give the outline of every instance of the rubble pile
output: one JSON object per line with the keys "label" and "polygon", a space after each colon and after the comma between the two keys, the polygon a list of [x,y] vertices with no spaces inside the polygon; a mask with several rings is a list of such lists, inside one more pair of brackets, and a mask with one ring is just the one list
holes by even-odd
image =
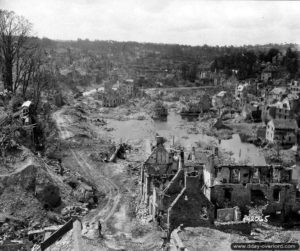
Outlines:
{"label": "rubble pile", "polygon": [[140,165],[136,165],[128,164],[127,167],[127,173],[131,175],[132,177],[132,175],[139,176],[140,174]]}
{"label": "rubble pile", "polygon": [[[29,150],[24,148],[20,155],[22,160],[15,164],[14,173],[8,172],[0,177],[0,241],[27,238],[27,232],[36,230],[47,227],[54,224],[63,224],[73,216],[83,216],[87,214],[90,208],[93,208],[97,203],[97,196],[96,189],[91,185],[80,175],[71,171],[64,167],[60,160],[55,159],[47,160],[32,154]],[[12,163],[7,164],[12,165]]]}
{"label": "rubble pile", "polygon": [[85,216],[88,212],[89,211],[88,207],[88,203],[84,203],[83,205],[69,206],[66,207],[61,210],[62,217],[67,221],[71,219],[72,217],[76,216],[80,217]]}
{"label": "rubble pile", "polygon": [[105,152],[93,152],[89,154],[89,157],[94,161],[107,162],[109,159],[109,153]]}
{"label": "rubble pile", "polygon": [[148,223],[151,219],[152,221],[152,217],[153,216],[149,215],[149,212],[146,204],[144,203],[140,203],[140,206],[139,204],[136,210],[136,218],[140,221],[144,223]]}
{"label": "rubble pile", "polygon": [[3,241],[8,240],[21,239],[25,237],[27,232],[25,232],[27,231],[23,228],[26,227],[25,223],[22,221],[16,221],[9,218],[4,217],[5,219],[3,222],[3,215],[0,220],[0,242]]}
{"label": "rubble pile", "polygon": [[281,164],[285,166],[291,166],[295,164],[296,162],[296,152],[291,149],[283,149],[276,147],[272,147],[268,145],[262,149],[263,151],[263,153],[267,162],[271,164]]}
{"label": "rubble pile", "polygon": [[96,119],[92,119],[91,121],[94,125],[99,126],[103,126],[107,125],[107,122],[102,118],[98,118]]}

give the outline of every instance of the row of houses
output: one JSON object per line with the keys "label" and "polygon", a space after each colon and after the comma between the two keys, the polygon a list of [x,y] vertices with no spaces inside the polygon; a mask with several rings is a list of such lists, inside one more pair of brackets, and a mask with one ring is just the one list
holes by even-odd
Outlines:
{"label": "row of houses", "polygon": [[297,214],[300,209],[300,193],[297,187],[299,179],[297,169],[278,166],[229,165],[222,162],[217,149],[203,149],[199,151],[194,149],[190,152],[177,151],[173,150],[167,151],[161,138],[157,136],[157,143],[149,157],[143,164],[141,172],[141,186],[142,200],[146,205],[152,217],[170,236],[171,232],[179,226],[188,227],[195,227],[199,226],[210,227],[223,224],[242,225],[242,217],[249,213],[249,209],[259,205],[264,205],[263,214],[280,215],[282,220],[293,213]]}
{"label": "row of houses", "polygon": [[254,83],[250,84],[250,82],[242,83],[236,85],[234,99],[235,97],[235,108],[237,108],[241,111],[241,115],[246,119],[251,120],[255,122],[259,122],[263,121],[266,125],[265,139],[269,142],[274,143],[276,142],[284,145],[288,144],[291,145],[297,143],[298,133],[298,122],[299,124],[298,108],[300,104],[299,94],[300,86],[299,81],[293,80],[287,86],[275,87],[272,89],[265,88],[259,91],[261,95],[260,96],[249,93],[250,87],[256,84],[256,89],[258,83]]}
{"label": "row of houses", "polygon": [[273,143],[276,142],[283,145],[290,145],[297,144],[298,134],[298,116],[297,111],[299,104],[299,92],[300,88],[298,82],[294,80],[286,87],[277,87],[273,88],[270,92],[265,92],[265,97],[262,108],[262,121],[266,123],[266,140]]}

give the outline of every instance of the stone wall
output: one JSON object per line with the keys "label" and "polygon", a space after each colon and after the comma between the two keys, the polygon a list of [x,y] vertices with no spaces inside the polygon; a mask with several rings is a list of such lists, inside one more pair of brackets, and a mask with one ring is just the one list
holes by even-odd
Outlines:
{"label": "stone wall", "polygon": [[[251,184],[249,183],[245,185],[241,184],[231,184],[215,185],[212,189],[212,203],[216,205],[220,208],[224,208],[230,206],[239,206],[244,212],[246,209],[246,205],[251,205],[251,202],[256,202],[260,201],[268,205],[264,213],[272,213],[284,210],[286,214],[289,211],[294,211],[299,210],[300,204],[296,202],[296,189],[292,184],[276,183],[268,185],[266,184]],[[226,198],[225,194],[227,188],[230,192],[231,196],[228,203],[226,203]],[[263,194],[263,198],[258,196],[259,194]]]}
{"label": "stone wall", "polygon": [[179,194],[175,200],[175,203],[169,211],[169,215],[170,229],[173,229],[177,227],[182,224],[185,226],[208,226],[212,224],[214,219],[214,207],[212,203],[205,197],[201,190],[201,184],[199,175],[194,175],[185,173],[185,186],[184,191]]}
{"label": "stone wall", "polygon": [[184,227],[189,226],[189,227],[200,226],[209,226],[213,223],[214,215],[214,207],[200,191],[197,193],[190,193],[189,191],[185,191],[181,196],[173,207],[169,215],[170,225],[171,230],[177,227],[182,224]]}
{"label": "stone wall", "polygon": [[217,220],[223,222],[234,221],[235,217],[235,208],[226,208],[222,209],[218,209],[217,212]]}

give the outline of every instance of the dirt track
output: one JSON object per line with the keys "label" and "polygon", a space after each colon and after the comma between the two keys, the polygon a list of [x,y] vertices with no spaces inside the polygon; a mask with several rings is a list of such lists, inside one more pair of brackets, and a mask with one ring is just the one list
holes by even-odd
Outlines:
{"label": "dirt track", "polygon": [[[80,154],[82,153],[70,149],[71,153],[78,164],[88,175],[95,183],[96,185],[101,183],[101,189],[104,184],[106,196],[108,197],[108,200],[103,208],[100,209],[95,216],[91,217],[88,214],[85,219],[92,222],[99,220],[104,223],[113,215],[120,200],[121,195],[119,187],[115,184],[112,180],[105,176],[100,174],[99,170],[97,170],[89,164],[85,158]],[[60,137],[63,139],[71,138],[69,137],[73,134],[67,130],[67,124],[62,115],[63,110],[60,110],[53,114],[53,117],[57,123],[57,126],[60,132]]]}
{"label": "dirt track", "polygon": [[[117,218],[116,214],[121,203],[119,202],[126,200],[123,194],[125,190],[129,195],[133,195],[131,189],[122,184],[122,192],[118,185],[109,177],[105,175],[93,164],[88,161],[83,152],[77,150],[69,149],[73,158],[81,169],[97,187],[100,192],[104,190],[107,201],[95,210],[93,210],[86,216],[82,219],[83,227],[82,234],[88,233],[85,227],[86,223],[91,224],[100,221],[105,230],[108,220]],[[146,234],[143,238],[133,239],[131,237],[127,238],[118,238],[119,234],[123,234],[127,231],[122,231],[116,236],[110,235],[106,235],[105,245],[111,250],[118,250],[123,247],[127,250],[159,250],[160,242],[160,234],[156,231]],[[55,120],[60,133],[60,137],[66,140],[71,138],[74,136],[72,132],[68,131],[68,127],[72,121],[67,117],[63,115],[65,108],[63,108],[53,114],[53,119]],[[74,237],[78,246],[84,247],[84,250],[106,250],[96,246],[92,247],[85,242],[77,230]],[[108,163],[108,168],[115,169],[118,164]]]}

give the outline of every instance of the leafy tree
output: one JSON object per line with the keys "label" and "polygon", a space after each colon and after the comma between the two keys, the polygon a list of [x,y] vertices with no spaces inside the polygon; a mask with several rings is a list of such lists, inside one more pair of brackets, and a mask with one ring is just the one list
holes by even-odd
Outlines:
{"label": "leafy tree", "polygon": [[196,80],[197,72],[197,64],[193,64],[190,68],[189,70],[188,79],[189,81],[194,82]]}
{"label": "leafy tree", "polygon": [[216,58],[214,62],[212,67],[217,70],[223,70],[225,74],[229,76],[232,74],[232,70],[238,70],[238,75],[236,76],[240,79],[243,79],[255,76],[255,72],[258,70],[255,67],[257,61],[257,57],[254,51],[248,50],[250,51],[248,51],[241,50],[231,54],[226,54],[222,56]]}
{"label": "leafy tree", "polygon": [[296,74],[298,70],[298,66],[297,53],[294,51],[289,47],[286,52],[285,63],[285,67],[286,65],[287,70],[292,76],[292,77]]}
{"label": "leafy tree", "polygon": [[271,48],[267,53],[264,58],[264,61],[267,62],[272,62],[272,58],[278,54],[279,52],[279,50],[275,48]]}
{"label": "leafy tree", "polygon": [[188,74],[189,68],[187,64],[185,62],[183,65],[182,63],[181,70],[182,78],[183,80],[187,80],[188,78]]}

